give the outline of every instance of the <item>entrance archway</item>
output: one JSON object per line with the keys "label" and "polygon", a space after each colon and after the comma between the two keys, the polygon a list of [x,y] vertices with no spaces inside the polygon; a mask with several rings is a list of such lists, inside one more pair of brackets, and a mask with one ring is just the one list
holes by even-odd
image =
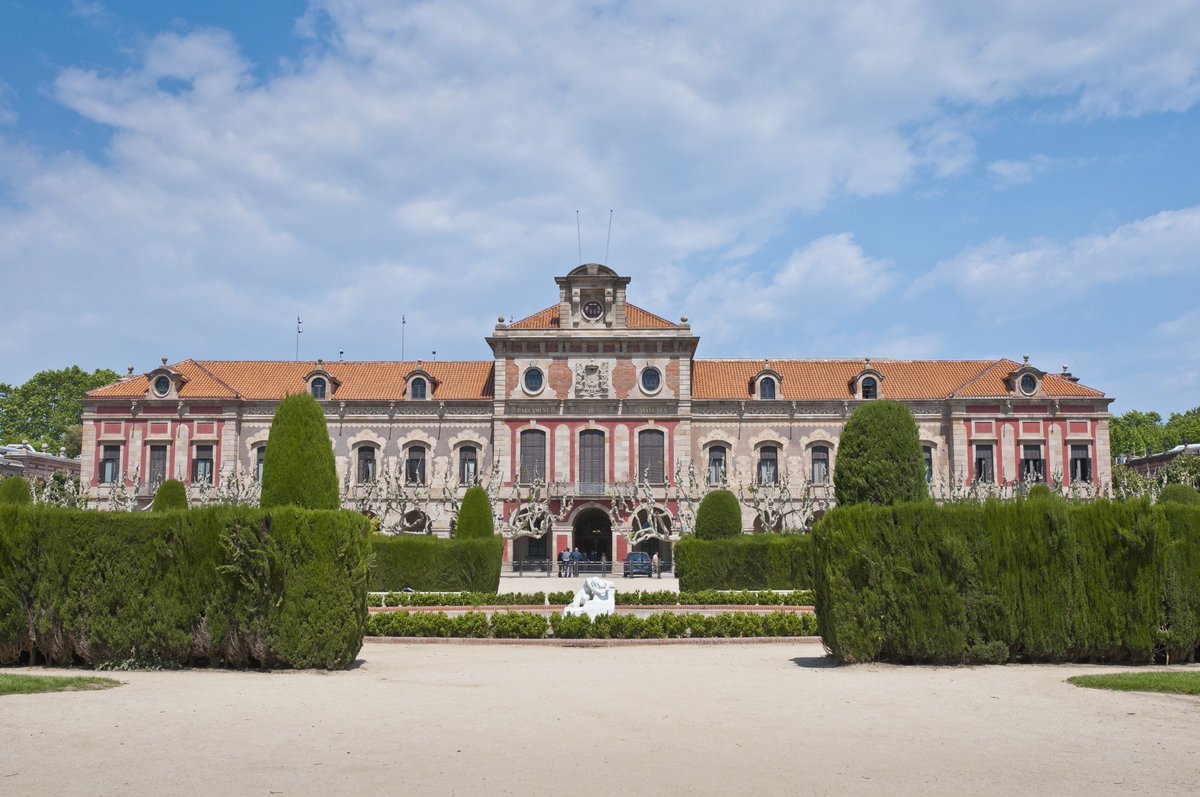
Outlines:
{"label": "entrance archway", "polygon": [[602,555],[606,561],[613,562],[611,519],[603,509],[591,508],[583,511],[575,518],[573,526],[573,547],[578,547],[583,554],[586,561],[600,561]]}

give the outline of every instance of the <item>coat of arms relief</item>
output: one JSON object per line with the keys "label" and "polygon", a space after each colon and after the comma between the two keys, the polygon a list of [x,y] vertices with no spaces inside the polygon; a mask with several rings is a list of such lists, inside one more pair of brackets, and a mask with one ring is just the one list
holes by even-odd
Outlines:
{"label": "coat of arms relief", "polygon": [[580,398],[607,398],[609,390],[609,367],[607,363],[599,364],[593,363],[580,363],[575,366],[575,397]]}

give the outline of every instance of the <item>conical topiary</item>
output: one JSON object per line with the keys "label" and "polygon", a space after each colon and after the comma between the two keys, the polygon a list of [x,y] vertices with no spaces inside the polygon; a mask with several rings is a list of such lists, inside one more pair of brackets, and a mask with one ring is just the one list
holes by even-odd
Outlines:
{"label": "conical topiary", "polygon": [[834,482],[837,505],[844,506],[866,503],[884,505],[925,500],[929,496],[918,428],[909,409],[897,401],[871,400],[858,407],[847,420],[840,438],[834,475]]}
{"label": "conical topiary", "polygon": [[270,429],[262,471],[261,507],[268,508],[290,505],[313,509],[339,509],[339,492],[334,458],[323,411],[317,401],[308,394],[295,394],[286,397],[277,408]]}
{"label": "conical topiary", "polygon": [[32,494],[29,483],[24,477],[13,476],[0,480],[0,504],[19,505],[32,505]]}
{"label": "conical topiary", "polygon": [[494,523],[490,501],[484,488],[477,486],[473,486],[465,493],[455,527],[455,538],[466,538],[489,537],[494,534]]}
{"label": "conical topiary", "polygon": [[697,539],[708,540],[736,537],[742,533],[741,510],[736,496],[728,490],[721,489],[710,492],[703,498],[697,511],[695,522],[695,535]]}
{"label": "conical topiary", "polygon": [[151,510],[153,512],[161,512],[188,509],[188,500],[185,487],[180,481],[171,479],[164,482],[157,488]]}

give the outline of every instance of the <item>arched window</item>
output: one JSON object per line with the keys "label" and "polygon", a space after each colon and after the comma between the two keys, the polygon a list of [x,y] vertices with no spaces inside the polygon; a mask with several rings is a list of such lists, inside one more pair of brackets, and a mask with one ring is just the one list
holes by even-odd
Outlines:
{"label": "arched window", "polygon": [[639,452],[638,480],[645,477],[650,484],[665,484],[665,437],[663,431],[651,430],[643,430],[638,434]]}
{"label": "arched window", "polygon": [[410,395],[413,400],[425,400],[427,397],[427,384],[425,379],[419,377],[412,380],[410,388]]}
{"label": "arched window", "polygon": [[878,395],[878,386],[875,378],[870,376],[863,378],[861,384],[861,395],[863,399],[876,399]]}
{"label": "arched window", "polygon": [[762,400],[774,400],[776,397],[776,383],[774,378],[770,377],[764,377],[759,384],[759,398]]}
{"label": "arched window", "polygon": [[312,380],[310,386],[311,395],[312,395],[314,399],[322,400],[326,398],[327,383],[325,379],[319,377]]}
{"label": "arched window", "polygon": [[759,452],[758,475],[758,483],[762,485],[774,485],[778,483],[778,451],[776,447],[771,445],[765,445],[760,448]]}
{"label": "arched window", "polygon": [[462,446],[459,450],[459,472],[460,484],[465,485],[475,485],[477,481],[477,449],[473,446]]}
{"label": "arched window", "polygon": [[708,483],[711,487],[720,485],[725,481],[726,469],[726,450],[725,446],[715,445],[708,448]]}
{"label": "arched window", "polygon": [[360,483],[369,483],[375,481],[376,477],[376,449],[371,446],[363,446],[358,449],[357,463],[358,467],[357,469],[358,473],[357,480]]}
{"label": "arched window", "polygon": [[546,475],[546,433],[540,430],[526,430],[521,432],[520,441],[519,482],[527,484],[539,479],[544,479]]}
{"label": "arched window", "polygon": [[407,484],[416,485],[425,485],[426,469],[426,449],[422,446],[411,446],[408,450],[405,465],[405,478]]}
{"label": "arched window", "polygon": [[827,446],[822,445],[812,446],[811,453],[811,465],[812,477],[811,479],[814,484],[820,484],[827,483],[829,479],[829,450]]}

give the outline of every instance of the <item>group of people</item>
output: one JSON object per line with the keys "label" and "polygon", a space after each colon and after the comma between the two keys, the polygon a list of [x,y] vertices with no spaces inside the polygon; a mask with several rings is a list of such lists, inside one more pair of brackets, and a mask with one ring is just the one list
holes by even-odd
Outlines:
{"label": "group of people", "polygon": [[573,549],[564,549],[558,559],[560,577],[571,577],[580,575],[581,563],[588,561],[598,561],[600,566],[599,572],[608,573],[608,564],[606,555],[600,554],[598,559],[588,559],[578,546]]}

